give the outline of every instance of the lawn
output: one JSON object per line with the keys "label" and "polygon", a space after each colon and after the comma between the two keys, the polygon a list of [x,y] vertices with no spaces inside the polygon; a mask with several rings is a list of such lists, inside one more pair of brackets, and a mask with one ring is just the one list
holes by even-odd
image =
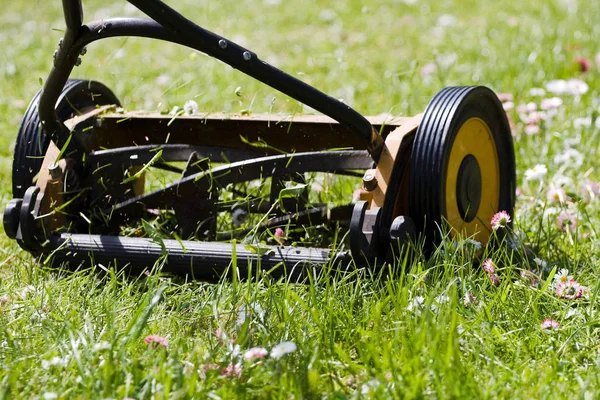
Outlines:
{"label": "lawn", "polygon": [[[160,273],[160,267],[136,277],[104,265],[75,272],[45,267],[2,234],[0,245],[0,398],[213,398],[587,398],[599,398],[600,334],[598,267],[600,212],[599,163],[600,103],[600,45],[600,3],[571,0],[529,1],[438,0],[306,1],[274,0],[182,0],[167,2],[195,22],[256,52],[261,58],[354,107],[365,115],[391,114],[405,116],[422,112],[437,91],[451,85],[486,85],[500,95],[513,126],[518,186],[514,227],[500,246],[479,249],[471,240],[444,240],[434,255],[410,254],[389,265],[342,274],[332,270],[302,284],[264,279],[213,284],[187,281]],[[112,89],[128,110],[168,111],[193,99],[201,111],[259,113],[310,113],[314,111],[217,61],[187,48],[144,39],[114,38],[93,44],[72,77],[97,79]],[[51,68],[52,54],[64,28],[60,1],[3,2],[0,20],[0,173],[2,206],[11,199],[11,170],[14,142],[23,113]],[[85,1],[85,20],[142,15],[124,1]],[[341,190],[333,184],[329,195],[351,197],[353,188],[345,182]]]}

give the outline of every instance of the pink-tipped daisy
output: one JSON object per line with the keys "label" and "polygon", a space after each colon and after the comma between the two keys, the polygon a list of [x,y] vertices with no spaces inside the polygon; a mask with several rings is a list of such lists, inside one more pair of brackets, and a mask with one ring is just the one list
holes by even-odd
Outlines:
{"label": "pink-tipped daisy", "polygon": [[166,347],[168,346],[168,339],[160,336],[158,335],[148,335],[144,340],[144,342],[148,345],[150,345],[154,343],[161,346]]}
{"label": "pink-tipped daisy", "polygon": [[557,224],[559,229],[565,231],[576,232],[576,216],[567,211],[563,211],[557,218]]}
{"label": "pink-tipped daisy", "polygon": [[583,293],[583,287],[579,283],[572,279],[563,283],[559,283],[556,288],[556,295],[561,298],[572,300],[582,297]]}
{"label": "pink-tipped daisy", "polygon": [[545,319],[541,324],[541,329],[558,329],[560,325],[556,320],[550,319]]}
{"label": "pink-tipped daisy", "polygon": [[260,347],[254,347],[245,351],[243,357],[248,361],[262,358],[268,355],[268,351],[264,348]]}
{"label": "pink-tipped daisy", "polygon": [[240,377],[242,372],[242,368],[240,363],[236,363],[236,364],[231,363],[221,371],[221,375],[225,377],[234,378]]}
{"label": "pink-tipped daisy", "polygon": [[464,294],[463,299],[463,303],[465,307],[467,307],[473,304],[476,304],[477,301],[474,295],[470,291],[466,291]]}
{"label": "pink-tipped daisy", "polygon": [[568,281],[573,280],[573,276],[569,275],[569,270],[565,268],[561,268],[554,276],[553,281],[554,286],[557,286],[561,284],[566,284]]}
{"label": "pink-tipped daisy", "polygon": [[500,281],[499,277],[495,274],[489,274],[489,277],[491,281],[494,286],[498,286],[500,285]]}
{"label": "pink-tipped daisy", "polygon": [[284,245],[285,243],[285,234],[284,230],[280,228],[276,228],[275,232],[274,233],[275,240],[281,245]]}
{"label": "pink-tipped daisy", "polygon": [[221,368],[218,364],[214,363],[206,363],[208,364],[203,364],[199,366],[198,372],[201,378],[205,379],[208,372],[213,371],[219,370]]}
{"label": "pink-tipped daisy", "polygon": [[521,270],[520,274],[522,279],[526,282],[531,286],[538,286],[539,282],[538,278],[537,277],[533,272],[526,270]]}
{"label": "pink-tipped daisy", "polygon": [[549,204],[560,203],[565,203],[570,200],[565,191],[562,187],[552,184],[549,188],[546,194],[546,197]]}
{"label": "pink-tipped daisy", "polygon": [[583,57],[580,57],[573,60],[573,61],[576,67],[577,67],[579,71],[584,73],[589,71],[590,69],[590,63],[587,59]]}
{"label": "pink-tipped daisy", "polygon": [[509,102],[514,100],[514,96],[512,94],[508,93],[498,93],[497,96],[501,102]]}
{"label": "pink-tipped daisy", "polygon": [[503,210],[495,214],[494,215],[491,220],[492,229],[494,230],[498,230],[500,228],[506,228],[511,221],[511,217],[507,212]]}
{"label": "pink-tipped daisy", "polygon": [[483,262],[483,267],[485,271],[489,274],[493,274],[495,271],[495,266],[490,257]]}

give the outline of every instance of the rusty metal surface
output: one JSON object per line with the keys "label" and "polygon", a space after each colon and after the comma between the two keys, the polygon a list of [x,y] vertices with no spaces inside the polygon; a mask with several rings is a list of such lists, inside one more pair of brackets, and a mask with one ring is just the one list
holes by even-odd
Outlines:
{"label": "rusty metal surface", "polygon": [[[129,112],[100,114],[96,111],[83,116],[79,116],[77,121],[69,120],[67,124],[77,130],[78,126],[84,124],[89,127],[89,120],[94,119],[93,127],[80,131],[76,136],[81,144],[88,150],[152,144],[186,144],[204,146],[223,146],[235,148],[256,148],[248,143],[258,144],[268,154],[314,151],[343,148],[364,150],[366,145],[356,134],[327,116],[301,115],[294,116],[271,114],[242,115],[236,114],[200,114],[192,116],[174,116],[155,113]],[[402,125],[408,118],[391,116],[366,117],[384,137],[390,132]]]}

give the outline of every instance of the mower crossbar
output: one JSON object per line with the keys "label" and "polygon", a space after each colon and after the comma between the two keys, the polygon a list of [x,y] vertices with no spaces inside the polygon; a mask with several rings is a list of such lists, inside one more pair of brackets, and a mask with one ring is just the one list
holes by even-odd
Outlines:
{"label": "mower crossbar", "polygon": [[[329,117],[317,115],[294,115],[262,114],[238,115],[217,113],[175,116],[148,112],[99,113],[95,110],[64,122],[73,131],[78,132],[76,136],[78,142],[88,151],[100,148],[112,148],[164,143],[237,148],[242,148],[257,155],[318,151],[343,148],[366,150],[365,143],[350,130]],[[365,117],[382,138],[387,137],[390,132],[409,121],[410,118],[383,116]]]}
{"label": "mower crossbar", "polygon": [[[53,234],[49,239],[49,247],[55,249],[51,254],[55,262],[69,262],[75,264],[92,262],[108,265],[116,262],[120,265],[130,264],[138,268],[151,268],[158,261],[165,259],[163,271],[178,274],[184,273],[196,279],[215,282],[228,273],[238,273],[241,278],[249,277],[249,270],[263,270],[276,279],[284,275],[293,280],[305,277],[308,271],[317,270],[329,263],[338,267],[347,267],[351,261],[350,252],[324,249],[274,246],[255,246],[232,243],[166,240],[156,241],[151,239],[81,234]],[[232,267],[232,259],[236,260]]]}

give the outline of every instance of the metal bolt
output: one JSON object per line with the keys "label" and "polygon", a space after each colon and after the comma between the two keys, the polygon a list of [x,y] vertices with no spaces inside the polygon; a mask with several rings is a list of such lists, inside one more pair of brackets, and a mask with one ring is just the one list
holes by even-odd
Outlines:
{"label": "metal bolt", "polygon": [[363,177],[363,187],[368,191],[372,191],[376,189],[377,187],[377,183],[376,174],[374,169],[371,169],[366,171]]}
{"label": "metal bolt", "polygon": [[51,177],[53,178],[51,179],[58,179],[61,175],[62,172],[58,164],[59,163],[52,163],[48,165],[48,169]]}
{"label": "metal bolt", "polygon": [[84,46],[80,51],[80,55],[82,55],[82,56],[86,54],[87,52],[87,48]]}
{"label": "metal bolt", "polygon": [[219,40],[218,44],[221,49],[225,49],[227,47],[227,43],[226,40],[222,39],[220,40]]}
{"label": "metal bolt", "polygon": [[246,51],[243,54],[243,59],[247,61],[251,59],[251,57],[252,57],[250,52]]}
{"label": "metal bolt", "polygon": [[75,66],[80,66],[82,62],[81,58],[79,57],[78,57],[75,63]]}

